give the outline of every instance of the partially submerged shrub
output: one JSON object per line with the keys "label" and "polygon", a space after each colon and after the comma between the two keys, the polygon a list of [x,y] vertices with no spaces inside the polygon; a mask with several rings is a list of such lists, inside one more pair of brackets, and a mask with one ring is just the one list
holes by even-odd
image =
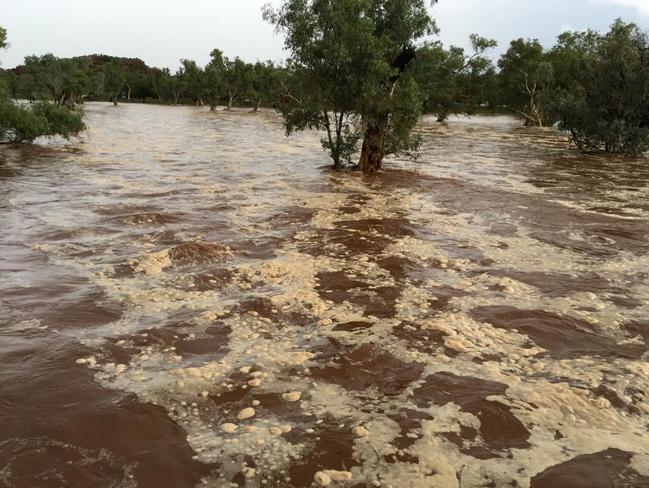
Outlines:
{"label": "partially submerged shrub", "polygon": [[552,54],[555,70],[560,81],[554,101],[559,118],[559,128],[570,132],[575,143],[583,151],[596,151],[637,154],[649,151],[649,37],[634,24],[626,24],[618,19],[607,34],[603,35],[591,31],[562,34]]}
{"label": "partially submerged shrub", "polygon": [[85,129],[81,112],[64,107],[59,107],[49,102],[39,102],[29,106],[22,106],[5,98],[0,100],[0,143],[16,143],[31,142],[38,137],[59,135],[63,137],[68,138],[79,133]]}

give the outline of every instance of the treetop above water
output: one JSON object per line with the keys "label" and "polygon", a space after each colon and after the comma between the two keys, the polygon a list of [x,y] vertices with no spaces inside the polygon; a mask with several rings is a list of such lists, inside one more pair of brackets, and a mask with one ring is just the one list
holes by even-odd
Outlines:
{"label": "treetop above water", "polygon": [[[643,153],[649,149],[649,45],[647,34],[634,25],[617,20],[606,34],[592,31],[562,33],[553,47],[547,50],[535,39],[515,39],[495,66],[488,53],[497,43],[472,34],[472,51],[427,40],[438,31],[424,0],[375,1],[339,0],[334,2],[286,0],[279,9],[266,8],[263,17],[283,32],[289,57],[283,65],[269,62],[248,63],[237,57],[232,60],[213,48],[210,61],[204,68],[185,58],[176,72],[149,67],[142,60],[95,55],[64,59],[52,55],[28,56],[22,66],[0,72],[0,142],[29,142],[42,135],[74,136],[84,129],[77,105],[87,100],[136,101],[154,100],[161,103],[208,105],[213,112],[221,104],[228,109],[238,105],[257,110],[264,105],[283,114],[287,135],[309,128],[323,132],[322,143],[337,169],[357,163],[352,159],[361,154],[356,167],[365,171],[379,170],[386,155],[416,155],[419,140],[413,130],[422,113],[433,113],[443,123],[450,114],[513,113],[529,126],[559,126],[583,152]],[[29,109],[10,100],[25,99],[36,103]],[[0,29],[0,49],[6,45],[7,34]]]}

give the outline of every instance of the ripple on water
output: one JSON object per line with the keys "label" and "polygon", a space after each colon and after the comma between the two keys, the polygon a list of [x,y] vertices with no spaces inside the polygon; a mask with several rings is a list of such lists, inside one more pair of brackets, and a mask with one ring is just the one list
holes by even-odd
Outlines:
{"label": "ripple on water", "polygon": [[649,299],[649,215],[645,204],[649,179],[646,160],[578,155],[556,131],[524,129],[509,117],[452,119],[444,127],[425,118],[418,130],[424,139],[420,161],[392,160],[380,178],[328,172],[316,133],[285,140],[279,117],[271,112],[208,113],[197,108],[91,104],[86,107],[89,129],[82,146],[0,149],[1,313],[0,486],[106,486],[309,487],[319,471],[350,480],[339,485],[433,488],[644,486],[649,475],[649,366],[647,359]]}

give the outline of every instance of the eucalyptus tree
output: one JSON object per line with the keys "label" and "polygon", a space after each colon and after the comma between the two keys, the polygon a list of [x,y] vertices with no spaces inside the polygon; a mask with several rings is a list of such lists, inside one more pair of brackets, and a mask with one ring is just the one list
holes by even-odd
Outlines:
{"label": "eucalyptus tree", "polygon": [[483,89],[486,78],[494,76],[494,68],[491,62],[484,54],[497,45],[496,41],[480,37],[474,33],[470,37],[473,53],[467,54],[463,48],[454,46],[445,49],[441,42],[426,43],[418,50],[414,69],[416,78],[423,96],[424,108],[426,112],[435,114],[440,122],[445,121],[450,114],[462,112],[471,112],[473,106],[482,102],[485,97]]}
{"label": "eucalyptus tree", "polygon": [[505,98],[505,103],[524,119],[526,125],[542,126],[551,125],[554,121],[548,109],[548,103],[552,94],[554,74],[552,65],[545,50],[538,40],[525,40],[521,38],[511,42],[509,49],[499,60],[501,88]]}
{"label": "eucalyptus tree", "polygon": [[181,82],[184,88],[184,94],[190,98],[191,98],[193,104],[198,106],[203,105],[204,91],[204,71],[199,67],[195,61],[187,59],[181,59],[182,68],[180,72]]}
{"label": "eucalyptus tree", "polygon": [[91,71],[88,77],[88,95],[90,99],[97,100],[101,100],[105,98],[105,74],[103,70],[97,70]]}
{"label": "eucalyptus tree", "polygon": [[32,82],[30,99],[50,99],[60,106],[67,104],[73,106],[87,94],[88,88],[88,64],[85,58],[76,58],[60,59],[51,54],[40,56],[29,56],[25,58],[23,69],[24,73]]}
{"label": "eucalyptus tree", "polygon": [[[8,143],[31,142],[38,137],[58,135],[68,138],[80,132],[85,128],[80,113],[66,107],[62,107],[46,100],[37,102],[27,107],[22,106],[11,100],[5,84],[0,79],[0,143]],[[0,49],[7,46],[7,37],[6,30],[0,26]]]}
{"label": "eucalyptus tree", "polygon": [[166,84],[169,91],[170,96],[170,100],[174,105],[178,105],[181,101],[185,94],[186,88],[185,79],[183,75],[183,70],[184,69],[180,68],[166,80]]}
{"label": "eucalyptus tree", "polygon": [[487,106],[494,110],[498,100],[499,94],[497,84],[497,77],[496,68],[487,53],[498,45],[496,40],[484,38],[476,34],[472,34],[470,38],[472,49],[471,54],[466,56],[463,68],[459,73],[460,96],[464,103],[468,113],[472,113],[480,106]]}
{"label": "eucalyptus tree", "polygon": [[366,173],[380,169],[386,155],[413,151],[418,141],[411,133],[422,111],[422,101],[411,67],[416,51],[416,43],[426,35],[437,31],[425,0],[286,0],[278,10],[267,6],[263,16],[286,35],[285,45],[291,56],[296,91],[285,95],[281,110],[284,116],[287,133],[308,128],[321,128],[327,133],[322,143],[338,168],[351,158],[357,150],[358,141],[362,140],[360,161],[357,166]]}
{"label": "eucalyptus tree", "polygon": [[146,73],[136,72],[127,77],[127,82],[131,92],[131,96],[135,99],[139,100],[143,103],[146,103],[147,99],[156,97],[156,94],[153,88],[153,84],[150,76]]}
{"label": "eucalyptus tree", "polygon": [[219,102],[223,97],[226,91],[225,80],[225,74],[226,68],[222,50],[215,49],[210,52],[210,61],[206,66],[204,70],[204,89],[205,99],[209,106],[211,111],[214,112]]}
{"label": "eucalyptus tree", "polygon": [[569,132],[578,148],[584,151],[598,151],[635,154],[649,151],[649,36],[636,25],[617,20],[606,35],[591,31],[563,33],[550,54],[557,78],[557,88],[554,100],[558,114],[560,128]]}
{"label": "eucalyptus tree", "polygon": [[[8,97],[9,89],[9,81],[8,77],[4,71],[0,68],[0,85],[0,102],[3,98]],[[0,50],[1,50],[7,47],[7,33],[6,29],[0,26]]]}
{"label": "eucalyptus tree", "polygon": [[279,77],[279,70],[271,60],[264,62],[258,62],[251,66],[249,74],[248,96],[252,103],[253,111],[257,112],[264,101],[271,102],[275,100],[277,96],[277,92],[280,84]]}
{"label": "eucalyptus tree", "polygon": [[84,97],[87,96],[90,85],[88,64],[86,59],[71,59],[59,60],[62,70],[62,92],[58,100],[59,105],[69,104],[73,108],[77,102],[83,102]]}
{"label": "eucalyptus tree", "polygon": [[61,104],[63,93],[63,71],[59,60],[52,54],[46,54],[42,56],[27,56],[24,61],[24,71],[34,79],[34,88],[33,99],[49,99]]}
{"label": "eucalyptus tree", "polygon": [[123,91],[125,83],[125,79],[124,70],[121,64],[118,60],[113,60],[105,66],[104,75],[105,93],[113,103],[117,107]]}
{"label": "eucalyptus tree", "polygon": [[170,82],[171,74],[169,68],[158,69],[160,68],[150,68],[148,75],[151,85],[152,90],[159,102],[168,103],[172,98],[170,87]]}
{"label": "eucalyptus tree", "polygon": [[231,110],[232,106],[238,101],[242,102],[246,100],[250,80],[249,76],[250,66],[237,56],[233,61],[225,56],[224,61],[225,68],[224,73],[224,82],[226,89],[226,93],[227,103],[226,110]]}

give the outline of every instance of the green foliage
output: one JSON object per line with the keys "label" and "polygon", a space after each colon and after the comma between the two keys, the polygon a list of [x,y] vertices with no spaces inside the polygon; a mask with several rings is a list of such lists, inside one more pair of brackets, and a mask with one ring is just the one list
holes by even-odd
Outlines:
{"label": "green foliage", "polygon": [[38,102],[28,107],[21,106],[5,98],[0,101],[0,143],[14,143],[31,142],[38,137],[47,136],[61,136],[67,138],[77,134],[85,129],[81,114],[77,111],[64,107],[60,107],[50,102]]}
{"label": "green foliage", "polygon": [[512,42],[510,49],[501,57],[499,78],[505,104],[525,118],[527,124],[540,126],[558,123],[560,128],[569,132],[578,148],[584,151],[599,151],[623,153],[642,153],[649,150],[649,37],[634,24],[627,24],[618,19],[607,34],[602,34],[589,30],[581,32],[567,32],[560,35],[554,47],[547,52],[538,42],[520,39]]}
{"label": "green foliage", "polygon": [[7,45],[7,33],[6,29],[0,26],[0,49],[4,49]]}
{"label": "green foliage", "polygon": [[538,40],[530,40],[518,39],[511,42],[510,48],[500,59],[498,64],[500,68],[500,84],[505,103],[525,119],[526,125],[546,126],[552,124],[552,119],[548,109],[548,103],[550,99],[553,86],[554,70],[543,47]]}
{"label": "green foliage", "polygon": [[226,69],[222,50],[214,49],[210,54],[211,59],[204,71],[204,90],[205,98],[209,106],[211,111],[214,111],[219,102],[223,97],[226,91],[225,74]]}
{"label": "green foliage", "polygon": [[153,89],[151,77],[145,72],[127,70],[124,74],[124,85],[126,89],[127,96],[127,100],[138,99],[146,102],[147,99],[155,96]]}
{"label": "green foliage", "polygon": [[337,168],[357,151],[357,141],[364,139],[360,166],[365,170],[379,168],[385,155],[413,150],[417,143],[411,134],[422,108],[421,97],[410,71],[415,52],[415,41],[435,31],[435,26],[428,14],[426,2],[419,0],[341,0],[333,2],[326,0],[286,0],[278,11],[267,7],[264,13],[265,18],[286,34],[286,48],[291,54],[291,78],[285,91],[280,109],[284,115],[287,133],[308,128],[318,128],[326,131],[323,147],[328,151]]}
{"label": "green foliage", "polygon": [[489,97],[489,92],[493,90],[495,71],[491,60],[484,56],[485,52],[497,45],[496,41],[483,38],[473,33],[470,37],[474,53],[468,56],[462,48],[451,46],[448,50],[439,42],[427,43],[418,50],[414,68],[416,78],[421,90],[424,101],[424,111],[435,114],[441,123],[451,114],[463,112],[473,112],[483,103],[494,103],[493,97]]}
{"label": "green foliage", "polygon": [[260,62],[255,63],[249,71],[248,77],[247,92],[248,96],[253,103],[253,108],[256,112],[261,105],[264,99],[276,99],[280,92],[281,80],[281,71],[271,62],[269,61],[264,63]]}
{"label": "green foliage", "polygon": [[113,60],[105,66],[104,73],[104,93],[116,104],[121,96],[125,82],[124,69],[118,60]]}
{"label": "green foliage", "polygon": [[0,143],[31,141],[47,131],[47,125],[46,120],[35,115],[31,110],[23,108],[11,101],[3,98],[0,102]]}
{"label": "green foliage", "polygon": [[649,37],[634,24],[626,24],[618,19],[607,34],[601,35],[591,31],[563,34],[551,54],[558,81],[555,103],[561,128],[570,132],[576,145],[583,151],[600,151],[622,153],[642,153],[649,150]]}
{"label": "green foliage", "polygon": [[83,58],[60,59],[51,54],[40,56],[28,56],[25,60],[25,65],[19,69],[20,78],[24,77],[24,81],[21,85],[19,91],[25,94],[29,100],[39,100],[46,99],[61,105],[68,104],[72,107],[85,96],[89,85],[87,60]]}
{"label": "green foliage", "polygon": [[[8,143],[31,142],[38,137],[59,135],[68,138],[79,133],[85,129],[81,113],[66,107],[45,100],[32,104],[28,107],[18,104],[10,99],[7,85],[5,80],[0,80],[0,143]],[[73,96],[83,90],[83,85],[86,81],[84,75],[69,65],[62,66],[53,56],[47,55],[42,58],[34,58],[32,67],[39,77],[35,85],[55,96],[64,93],[68,96]],[[6,31],[0,27],[0,47],[6,46]],[[48,73],[42,66],[52,67],[52,72]],[[60,92],[52,91],[54,87]]]}
{"label": "green foliage", "polygon": [[204,74],[202,69],[198,67],[195,61],[184,59],[180,61],[182,65],[179,72],[180,81],[186,94],[191,98],[192,102],[196,105],[202,105],[204,94]]}
{"label": "green foliage", "polygon": [[227,110],[231,109],[232,105],[238,100],[244,100],[246,95],[248,84],[248,78],[249,66],[241,59],[237,57],[233,60],[231,60],[226,57],[224,61],[225,66],[224,77],[227,94]]}
{"label": "green foliage", "polygon": [[212,53],[212,58],[205,68],[199,67],[195,61],[183,59],[177,72],[147,66],[142,60],[135,58],[120,58],[103,55],[94,55],[71,58],[58,58],[52,54],[26,57],[24,64],[6,72],[0,72],[0,76],[13,99],[24,99],[32,102],[45,100],[72,107],[87,100],[109,100],[116,104],[121,100],[145,102],[152,97],[161,103],[192,103],[199,106],[206,104],[214,111],[219,103],[224,102],[229,108],[236,104],[257,110],[261,105],[275,106],[282,90],[280,85],[285,77],[285,68],[268,62],[248,63],[239,58],[229,59],[216,49]]}
{"label": "green foliage", "polygon": [[[433,41],[421,42],[425,35],[436,33],[436,26],[427,11],[427,0],[284,0],[280,8],[265,7],[264,17],[285,34],[285,45],[291,57],[282,66],[267,62],[249,63],[238,57],[228,58],[219,49],[212,50],[209,62],[204,68],[185,58],[177,71],[149,67],[142,60],[96,55],[62,59],[50,54],[26,57],[24,65],[8,70],[0,70],[1,142],[32,140],[40,135],[60,134],[67,137],[83,129],[80,113],[69,110],[85,100],[146,100],[153,98],[162,103],[208,105],[213,112],[221,102],[228,108],[246,105],[256,112],[262,105],[276,108],[283,116],[287,134],[312,129],[323,131],[322,144],[337,168],[349,163],[360,153],[359,167],[364,170],[378,169],[387,154],[413,154],[419,142],[412,132],[422,112],[433,113],[443,122],[452,113],[471,114],[488,110],[518,113],[527,125],[546,126],[556,125],[569,133],[582,151],[637,153],[649,152],[649,36],[635,25],[617,20],[606,34],[590,31],[561,33],[553,49],[546,49],[536,40],[514,39],[495,67],[486,53],[497,44],[476,34],[471,35],[471,51]],[[0,27],[0,49],[7,46],[7,31]],[[16,104],[10,100],[29,100],[29,105]]]}

